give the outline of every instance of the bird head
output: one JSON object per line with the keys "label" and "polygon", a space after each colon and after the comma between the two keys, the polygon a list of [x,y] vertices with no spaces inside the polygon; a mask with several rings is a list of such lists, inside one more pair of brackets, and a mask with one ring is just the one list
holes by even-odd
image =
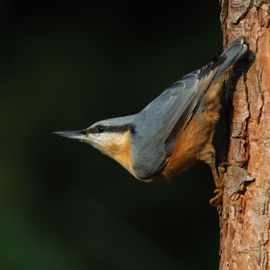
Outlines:
{"label": "bird head", "polygon": [[127,146],[130,142],[130,137],[132,132],[134,132],[134,127],[132,123],[133,116],[127,116],[125,117],[120,117],[101,121],[97,122],[85,129],[80,130],[76,131],[58,131],[53,133],[60,136],[81,141],[87,143],[91,145],[105,154],[113,158],[117,159],[116,157],[120,152],[127,151]]}

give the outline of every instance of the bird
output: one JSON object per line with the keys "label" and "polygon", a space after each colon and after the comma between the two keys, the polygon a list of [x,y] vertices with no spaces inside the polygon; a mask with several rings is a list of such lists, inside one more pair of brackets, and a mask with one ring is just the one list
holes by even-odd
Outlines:
{"label": "bird", "polygon": [[215,196],[209,203],[216,206],[221,202],[223,184],[216,165],[215,150],[212,142],[216,124],[220,116],[220,107],[223,84],[229,69],[241,58],[245,55],[248,49],[248,44],[245,37],[237,37],[221,55],[203,67],[184,76],[170,86],[144,108],[136,114],[99,121],[84,129],[73,131],[57,131],[53,133],[64,137],[79,140],[92,146],[118,162],[131,174],[137,179],[146,183],[168,180],[180,174],[194,165],[198,161],[202,161],[210,166],[216,187]]}

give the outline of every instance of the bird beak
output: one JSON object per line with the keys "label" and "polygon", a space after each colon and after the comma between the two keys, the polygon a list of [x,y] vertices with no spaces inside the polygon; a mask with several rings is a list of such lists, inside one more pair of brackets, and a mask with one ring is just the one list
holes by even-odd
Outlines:
{"label": "bird beak", "polygon": [[83,141],[87,139],[87,138],[85,130],[81,130],[77,131],[60,131],[54,132],[52,133],[63,137],[65,137],[71,139],[75,139]]}

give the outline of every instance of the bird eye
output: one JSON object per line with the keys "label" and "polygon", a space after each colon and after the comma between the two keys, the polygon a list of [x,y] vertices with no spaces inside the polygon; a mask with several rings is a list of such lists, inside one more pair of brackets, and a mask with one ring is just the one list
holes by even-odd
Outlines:
{"label": "bird eye", "polygon": [[104,132],[105,129],[104,126],[98,126],[98,132],[100,133]]}

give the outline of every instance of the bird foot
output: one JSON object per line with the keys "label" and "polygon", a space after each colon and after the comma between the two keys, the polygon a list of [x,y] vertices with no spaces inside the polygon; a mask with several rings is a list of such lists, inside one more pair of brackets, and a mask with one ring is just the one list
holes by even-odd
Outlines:
{"label": "bird foot", "polygon": [[223,189],[221,188],[216,188],[214,192],[215,196],[212,199],[211,198],[209,202],[211,206],[216,207],[220,206],[222,204],[223,196]]}
{"label": "bird foot", "polygon": [[228,162],[224,162],[226,161],[222,162],[218,165],[218,174],[220,179],[223,179],[223,177],[226,171],[228,166]]}
{"label": "bird foot", "polygon": [[211,206],[219,208],[222,204],[223,198],[223,178],[225,173],[227,169],[228,164],[227,162],[224,162],[220,163],[217,169],[217,171],[215,167],[216,166],[212,167],[213,176],[215,181],[216,188],[214,191],[215,196],[212,199],[211,198],[209,202]]}

